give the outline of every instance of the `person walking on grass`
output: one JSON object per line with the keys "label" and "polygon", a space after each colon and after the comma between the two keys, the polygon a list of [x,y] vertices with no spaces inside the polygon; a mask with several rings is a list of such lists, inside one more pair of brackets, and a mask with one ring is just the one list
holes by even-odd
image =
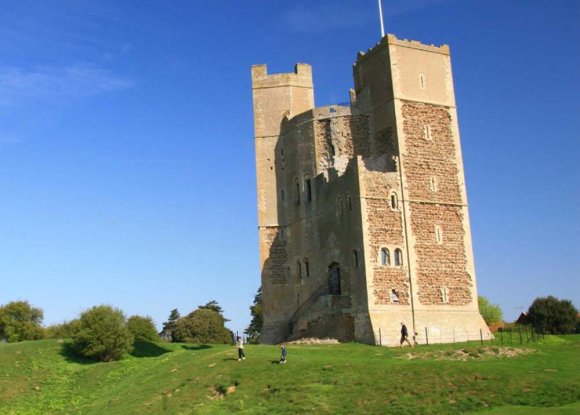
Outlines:
{"label": "person walking on grass", "polygon": [[280,349],[281,347],[281,353],[280,364],[285,364],[286,362],[286,358],[287,352],[286,348],[284,344],[281,344]]}
{"label": "person walking on grass", "polygon": [[409,341],[408,334],[408,330],[404,322],[401,322],[401,334],[400,345],[401,349],[403,347],[403,343],[406,342],[413,348],[415,346]]}
{"label": "person walking on grass", "polygon": [[243,339],[239,336],[238,335],[236,343],[238,351],[238,361],[245,360],[245,357]]}

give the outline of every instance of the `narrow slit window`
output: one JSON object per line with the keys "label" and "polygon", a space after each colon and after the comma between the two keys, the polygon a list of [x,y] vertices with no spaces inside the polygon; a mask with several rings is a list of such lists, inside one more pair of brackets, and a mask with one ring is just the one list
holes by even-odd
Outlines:
{"label": "narrow slit window", "polygon": [[380,253],[381,261],[381,265],[386,266],[390,265],[390,254],[388,249],[386,248],[382,248]]}
{"label": "narrow slit window", "polygon": [[424,125],[423,128],[424,139],[427,140],[431,140],[432,138],[430,125]]}
{"label": "narrow slit window", "polygon": [[352,211],[352,199],[350,195],[348,195],[347,198],[347,209],[350,211]]}
{"label": "narrow slit window", "polygon": [[419,81],[421,89],[425,89],[426,81],[424,74],[420,74],[419,77]]}
{"label": "narrow slit window", "polygon": [[296,181],[295,179],[295,201],[296,205],[300,205],[300,186],[297,179]]}
{"label": "narrow slit window", "polygon": [[391,196],[391,209],[396,210],[398,209],[398,198],[396,193],[392,193]]}
{"label": "narrow slit window", "polygon": [[443,242],[443,235],[442,230],[440,226],[436,225],[435,228],[435,237],[436,241],[438,244],[442,244]]}
{"label": "narrow slit window", "polygon": [[399,249],[395,249],[394,254],[394,265],[397,266],[402,266],[403,264],[403,260],[402,251]]}
{"label": "narrow slit window", "polygon": [[445,304],[448,304],[449,302],[449,297],[448,299],[449,294],[449,290],[448,287],[444,286],[440,288],[442,302]]}
{"label": "narrow slit window", "polygon": [[303,263],[304,261],[304,264],[305,276],[308,277],[310,276],[310,269],[309,262],[307,258],[304,258]]}
{"label": "narrow slit window", "polygon": [[283,188],[280,193],[281,201],[284,201],[285,199],[285,192]]}
{"label": "narrow slit window", "polygon": [[310,177],[305,179],[305,183],[306,201],[308,202],[312,201],[312,185]]}
{"label": "narrow slit window", "polygon": [[436,192],[438,187],[437,186],[437,178],[433,176],[431,176],[430,179],[430,189],[432,192]]}
{"label": "narrow slit window", "polygon": [[359,265],[359,261],[358,254],[357,250],[353,250],[353,264],[355,268],[358,268]]}
{"label": "narrow slit window", "polygon": [[297,261],[297,274],[299,279],[302,279],[302,265],[300,261]]}

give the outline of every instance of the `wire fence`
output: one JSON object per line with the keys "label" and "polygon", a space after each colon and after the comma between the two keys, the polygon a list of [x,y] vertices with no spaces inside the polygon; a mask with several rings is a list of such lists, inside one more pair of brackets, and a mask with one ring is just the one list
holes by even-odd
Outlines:
{"label": "wire fence", "polygon": [[[545,336],[538,333],[531,327],[518,325],[518,326],[506,328],[501,328],[494,333],[483,329],[468,329],[462,328],[444,329],[436,327],[425,327],[414,333],[409,334],[408,340],[415,345],[420,345],[447,344],[477,342],[484,344],[521,346],[538,341]],[[380,329],[375,334],[375,341],[377,346],[390,346],[400,344],[400,334],[394,335],[392,331],[384,332]]]}

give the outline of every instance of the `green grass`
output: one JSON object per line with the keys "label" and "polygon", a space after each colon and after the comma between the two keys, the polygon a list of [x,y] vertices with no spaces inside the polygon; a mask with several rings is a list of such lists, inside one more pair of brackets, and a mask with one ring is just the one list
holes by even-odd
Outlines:
{"label": "green grass", "polygon": [[[287,365],[278,365],[279,349],[274,346],[246,346],[247,360],[238,363],[234,346],[203,346],[182,344],[144,343],[138,345],[135,355],[118,362],[96,363],[76,358],[68,351],[67,344],[51,340],[0,345],[0,414],[123,414],[305,414],[453,414],[477,412],[483,414],[563,414],[580,413],[580,336],[565,336],[562,341],[549,341],[527,346],[533,352],[515,357],[496,357],[504,348],[494,345],[440,345],[399,350],[352,344],[330,345],[289,345]],[[468,360],[457,360],[458,353]]]}

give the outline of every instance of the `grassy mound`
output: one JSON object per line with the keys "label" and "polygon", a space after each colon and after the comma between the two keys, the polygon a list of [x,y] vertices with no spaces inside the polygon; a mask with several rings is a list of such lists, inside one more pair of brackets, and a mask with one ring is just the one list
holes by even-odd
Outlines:
{"label": "grassy mound", "polygon": [[388,349],[355,344],[323,345],[289,345],[287,365],[278,364],[279,348],[274,346],[246,346],[247,360],[238,363],[235,347],[222,345],[208,346],[140,342],[131,357],[118,362],[98,363],[77,358],[69,352],[68,343],[50,340],[0,345],[0,414],[228,414],[237,413],[260,414],[379,414],[455,414],[478,411],[484,414],[517,413],[561,414],[578,413],[580,397],[579,336],[567,336],[564,342],[533,345],[515,352],[519,348],[475,345],[443,345],[401,349]]}

